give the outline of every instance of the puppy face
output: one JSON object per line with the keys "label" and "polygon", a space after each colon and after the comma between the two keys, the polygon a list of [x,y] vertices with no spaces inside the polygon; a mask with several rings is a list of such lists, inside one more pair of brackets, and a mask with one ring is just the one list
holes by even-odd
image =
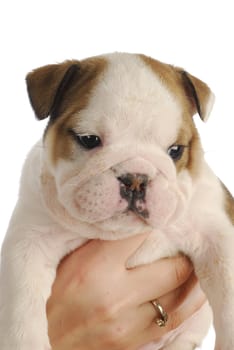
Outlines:
{"label": "puppy face", "polygon": [[29,96],[37,117],[41,119],[51,116],[44,137],[44,166],[42,170],[42,180],[45,198],[54,197],[46,202],[49,208],[56,216],[61,215],[61,209],[65,215],[63,220],[83,222],[96,226],[103,232],[102,237],[111,239],[110,235],[118,237],[145,231],[154,226],[160,227],[177,218],[182,212],[193,179],[197,177],[201,166],[202,154],[198,135],[192,119],[193,114],[198,112],[203,120],[207,119],[212,106],[213,96],[207,85],[182,70],[141,55],[123,54],[118,53],[80,61],[68,61],[61,64],[43,67],[30,73],[27,78]]}

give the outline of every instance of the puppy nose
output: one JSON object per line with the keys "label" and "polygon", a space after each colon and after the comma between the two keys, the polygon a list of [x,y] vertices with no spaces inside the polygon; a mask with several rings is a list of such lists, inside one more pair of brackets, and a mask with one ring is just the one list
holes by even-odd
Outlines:
{"label": "puppy nose", "polygon": [[130,198],[131,200],[134,196],[135,201],[137,199],[144,199],[148,182],[148,176],[144,174],[134,174],[128,173],[123,175],[122,175],[117,179],[120,181],[121,185],[120,192],[122,197],[129,200]]}

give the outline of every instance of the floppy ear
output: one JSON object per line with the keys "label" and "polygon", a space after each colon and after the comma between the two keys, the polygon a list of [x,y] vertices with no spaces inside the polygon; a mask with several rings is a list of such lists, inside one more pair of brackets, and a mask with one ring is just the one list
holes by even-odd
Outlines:
{"label": "floppy ear", "polygon": [[204,122],[207,121],[213,106],[215,98],[214,95],[208,86],[208,85],[203,82],[185,71],[181,70],[180,72],[182,77],[182,81],[186,94],[190,101],[192,108],[192,110],[193,114],[198,113],[200,117]]}
{"label": "floppy ear", "polygon": [[65,63],[48,65],[37,69],[29,73],[26,78],[27,88],[30,101],[33,109],[37,118],[41,120],[46,118],[50,115],[51,119],[56,118],[63,95],[72,83],[80,68],[79,61],[65,61]]}

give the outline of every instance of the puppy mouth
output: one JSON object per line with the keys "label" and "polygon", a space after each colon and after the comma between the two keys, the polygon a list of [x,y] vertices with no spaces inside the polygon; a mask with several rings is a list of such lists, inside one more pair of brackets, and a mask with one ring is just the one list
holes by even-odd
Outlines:
{"label": "puppy mouth", "polygon": [[133,195],[132,199],[128,199],[128,206],[125,212],[131,211],[135,213],[138,216],[144,219],[150,218],[149,217],[149,213],[148,209],[147,209],[145,204],[145,200],[142,200],[136,199]]}

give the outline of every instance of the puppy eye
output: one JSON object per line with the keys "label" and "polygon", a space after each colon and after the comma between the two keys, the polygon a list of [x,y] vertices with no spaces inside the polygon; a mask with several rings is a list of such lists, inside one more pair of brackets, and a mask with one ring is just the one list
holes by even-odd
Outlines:
{"label": "puppy eye", "polygon": [[101,145],[101,139],[96,135],[83,135],[85,136],[80,135],[76,135],[78,143],[83,147],[86,149],[90,150],[97,147]]}
{"label": "puppy eye", "polygon": [[168,154],[174,161],[178,161],[182,156],[184,151],[185,146],[181,145],[175,145],[171,146],[168,150]]}

